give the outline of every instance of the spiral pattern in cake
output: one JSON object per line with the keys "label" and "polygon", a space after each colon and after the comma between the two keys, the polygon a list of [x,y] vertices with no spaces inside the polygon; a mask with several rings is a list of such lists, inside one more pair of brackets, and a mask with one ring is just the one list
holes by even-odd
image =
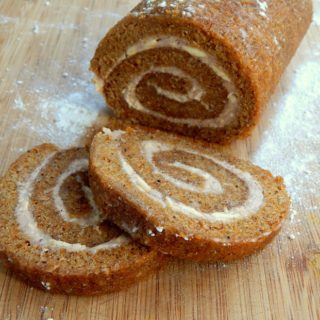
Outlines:
{"label": "spiral pattern in cake", "polygon": [[85,149],[77,148],[66,150],[60,150],[52,145],[41,145],[24,154],[11,166],[6,174],[0,181],[0,253],[7,266],[15,272],[18,276],[35,286],[48,291],[72,294],[99,294],[124,288],[150,272],[159,268],[165,260],[163,256],[154,251],[134,243],[119,229],[115,226],[103,221],[103,215],[96,205],[88,180],[88,155]]}
{"label": "spiral pattern in cake", "polygon": [[[143,243],[163,252],[182,258],[207,261],[222,260],[226,261],[236,259],[249,254],[265,246],[277,234],[288,211],[289,200],[281,178],[272,176],[269,172],[250,163],[232,157],[216,146],[204,143],[179,136],[145,128],[133,127],[125,131],[105,129],[103,134],[98,134],[94,139],[91,147],[89,168],[91,183],[99,207],[105,208],[106,217]],[[104,206],[106,199],[114,205],[108,207]]]}

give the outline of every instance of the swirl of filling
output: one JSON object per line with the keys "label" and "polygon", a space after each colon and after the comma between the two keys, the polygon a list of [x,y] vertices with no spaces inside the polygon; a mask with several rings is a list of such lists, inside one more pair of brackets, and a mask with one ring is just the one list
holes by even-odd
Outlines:
{"label": "swirl of filling", "polygon": [[90,205],[92,210],[92,214],[87,218],[80,218],[70,217],[68,212],[60,195],[60,190],[64,182],[68,177],[77,172],[84,171],[88,170],[88,159],[79,159],[72,162],[65,172],[59,176],[57,183],[53,190],[53,198],[55,206],[64,221],[78,224],[82,226],[93,226],[97,225],[101,222],[101,217],[100,212],[97,207],[94,201],[92,192],[90,188],[84,185],[83,181],[77,176],[77,180],[81,185],[82,189]]}
{"label": "swirl of filling", "polygon": [[[52,249],[65,249],[72,252],[85,251],[94,254],[98,251],[103,250],[109,250],[120,246],[128,242],[128,238],[122,235],[101,244],[91,247],[78,243],[70,243],[52,238],[51,236],[45,233],[39,228],[33,215],[31,198],[34,190],[34,185],[41,175],[42,170],[48,165],[56,153],[53,153],[45,158],[42,162],[29,176],[25,181],[19,183],[18,190],[18,202],[15,211],[17,222],[20,229],[30,240],[33,244]],[[86,171],[88,168],[88,159],[79,159],[73,161],[67,169],[59,176],[56,184],[53,190],[53,201],[56,211],[64,221],[78,224],[82,226],[96,226],[100,221],[100,214],[94,202],[91,190],[80,182],[85,195],[93,213],[86,219],[82,218],[71,218],[60,196],[60,190],[64,181],[73,174],[80,171]]]}
{"label": "swirl of filling", "polygon": [[[158,48],[172,48],[187,53],[208,67],[221,81],[223,87],[227,93],[226,101],[223,108],[219,114],[214,117],[208,118],[175,117],[165,114],[158,110],[153,110],[144,105],[140,100],[136,92],[139,85],[146,75],[151,74],[167,74],[183,80],[191,85],[189,89],[186,93],[175,92],[161,87],[155,83],[147,83],[154,88],[157,95],[167,98],[167,99],[181,103],[186,103],[194,101],[199,102],[205,110],[210,111],[210,106],[203,99],[207,92],[193,75],[189,74],[175,66],[163,66],[155,65],[131,77],[126,87],[122,90],[122,95],[128,106],[128,107],[174,124],[187,125],[191,127],[217,128],[222,128],[230,124],[237,118],[239,111],[239,100],[236,87],[229,74],[222,66],[219,62],[216,56],[190,44],[185,40],[172,36],[158,36],[145,38],[130,46],[126,51],[115,63],[104,78],[107,80],[114,69],[127,59],[139,53]],[[102,79],[97,78],[96,81],[97,90],[101,92],[104,84]]]}
{"label": "swirl of filling", "polygon": [[[147,181],[147,179],[132,166],[122,151],[118,151],[118,158],[121,166],[132,184],[142,193],[165,208],[168,208],[175,212],[186,215],[191,218],[202,219],[212,222],[218,222],[229,223],[233,221],[245,219],[258,212],[264,203],[264,198],[263,189],[261,185],[255,177],[249,173],[241,170],[234,165],[226,161],[205,153],[195,150],[189,148],[181,147],[155,140],[144,140],[141,144],[140,149],[143,159],[151,169],[155,180],[161,178],[172,185],[177,190],[181,189],[188,193],[204,196],[207,200],[211,196],[222,196],[227,193],[225,188],[231,182],[225,181],[219,181],[214,175],[212,170],[206,170],[204,166],[198,167],[190,162],[186,163],[187,156],[201,159],[206,162],[206,166],[215,166],[219,171],[223,170],[243,183],[245,189],[246,199],[241,199],[234,205],[227,206],[223,210],[213,211],[215,210],[204,211],[195,204],[185,202],[178,198],[177,192],[167,192],[156,188]],[[162,154],[176,152],[181,154],[177,160],[176,156],[160,160],[156,158]],[[185,176],[188,174],[198,178],[201,183],[196,183],[191,179],[186,181]],[[181,174],[172,173],[169,168],[176,168]]]}

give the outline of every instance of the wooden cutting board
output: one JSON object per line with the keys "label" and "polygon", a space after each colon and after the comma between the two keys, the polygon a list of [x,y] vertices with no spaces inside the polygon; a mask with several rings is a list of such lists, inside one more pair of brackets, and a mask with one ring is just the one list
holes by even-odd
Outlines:
{"label": "wooden cutting board", "polygon": [[[80,297],[53,295],[32,288],[21,282],[4,269],[0,268],[0,319],[42,320],[47,319],[149,319],[245,319],[320,319],[320,99],[320,0],[315,3],[315,15],[313,24],[286,73],[259,125],[251,138],[231,145],[232,152],[243,158],[249,158],[258,164],[284,176],[293,200],[291,215],[278,238],[261,253],[232,264],[199,264],[181,261],[172,262],[167,268],[125,291],[97,297]],[[9,164],[20,154],[32,146],[42,142],[53,142],[63,146],[79,143],[78,137],[105,113],[104,102],[95,92],[90,82],[91,74],[87,71],[88,63],[99,40],[110,27],[135,5],[138,1],[112,0],[99,1],[89,0],[76,0],[70,1],[56,0],[46,1],[0,0],[0,106],[1,110],[0,133],[0,172],[4,173]]]}

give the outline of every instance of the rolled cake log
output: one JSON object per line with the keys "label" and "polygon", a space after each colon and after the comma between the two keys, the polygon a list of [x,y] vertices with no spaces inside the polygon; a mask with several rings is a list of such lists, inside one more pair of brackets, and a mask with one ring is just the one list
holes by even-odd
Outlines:
{"label": "rolled cake log", "polygon": [[206,0],[188,0],[184,1],[172,0],[144,0],[133,11],[110,30],[100,43],[91,62],[91,69],[96,75],[95,81],[98,89],[105,97],[107,102],[117,115],[141,124],[219,143],[226,143],[240,136],[247,136],[256,123],[261,111],[266,104],[286,67],[294,54],[311,21],[312,11],[311,0],[224,0],[220,1]]}
{"label": "rolled cake log", "polygon": [[106,217],[139,241],[160,251],[181,258],[199,261],[228,261],[238,259],[261,249],[275,237],[288,213],[289,201],[282,178],[272,176],[269,172],[251,164],[221,153],[221,148],[205,143],[158,131],[145,130],[140,128],[132,128],[125,131],[105,129],[105,134],[98,133],[91,144],[89,173],[90,183],[97,205],[105,212]]}
{"label": "rolled cake log", "polygon": [[51,292],[84,295],[100,294],[125,288],[147,274],[163,265],[165,257],[151,249],[132,242],[122,231],[115,226],[102,221],[102,215],[95,204],[91,190],[88,185],[88,153],[83,149],[73,149],[61,151],[54,146],[49,144],[39,146],[24,154],[11,166],[6,174],[0,181],[0,255],[7,267],[14,271],[18,276],[32,285]]}

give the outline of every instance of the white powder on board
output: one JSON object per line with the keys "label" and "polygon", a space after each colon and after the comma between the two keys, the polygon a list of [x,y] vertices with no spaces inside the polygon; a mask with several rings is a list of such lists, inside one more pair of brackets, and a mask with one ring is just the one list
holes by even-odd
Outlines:
{"label": "white powder on board", "polygon": [[[320,192],[320,115],[319,111],[320,101],[320,46],[316,37],[310,37],[306,38],[284,75],[281,83],[271,100],[269,108],[264,114],[262,122],[267,124],[258,145],[251,155],[251,159],[260,166],[268,169],[275,175],[279,175],[283,177],[292,202],[289,218],[284,225],[284,230],[278,238],[278,249],[281,250],[282,245],[288,241],[296,240],[300,234],[306,236],[309,232],[310,214],[320,214],[318,205]],[[315,35],[317,31],[317,23],[313,22],[310,28]],[[320,13],[320,5],[316,5],[315,15]],[[307,240],[307,236],[300,238]]]}
{"label": "white powder on board", "polygon": [[[80,137],[84,134],[86,130],[93,125],[98,116],[100,110],[105,107],[102,101],[100,104],[100,99],[83,99],[84,95],[79,92],[75,92],[62,98],[40,101],[38,107],[43,120],[48,120],[47,125],[39,128],[39,133],[45,135],[49,140],[53,141],[61,146],[65,147],[76,144]],[[51,118],[53,121],[50,125]]]}
{"label": "white powder on board", "polygon": [[16,23],[18,19],[17,18],[3,15],[0,15],[0,25],[12,24]]}
{"label": "white powder on board", "polygon": [[32,28],[32,32],[35,34],[39,33],[40,32],[40,28],[38,23],[35,23]]}
{"label": "white powder on board", "polygon": [[273,173],[283,176],[289,191],[292,196],[294,202],[304,201],[306,195],[311,194],[320,194],[320,154],[316,151],[320,149],[320,127],[319,123],[320,89],[320,62],[310,60],[302,64],[296,66],[296,71],[291,74],[291,81],[286,77],[289,82],[289,86],[285,89],[285,94],[278,97],[280,99],[276,103],[278,109],[272,120],[272,124],[268,130],[264,132],[261,144],[254,153],[253,158],[255,162],[263,167],[269,168]]}
{"label": "white powder on board", "polygon": [[[19,119],[13,127],[13,129],[25,129],[32,131],[32,135],[36,136],[43,142],[50,142],[64,148],[78,144],[88,128],[92,126],[98,118],[99,114],[104,112],[106,108],[103,100],[95,91],[94,86],[88,83],[87,86],[83,86],[81,91],[79,90],[64,94],[58,94],[51,96],[45,95],[41,89],[36,89],[38,98],[34,108],[31,103],[24,102],[18,93],[14,101],[14,107],[20,111]],[[34,113],[36,111],[38,120],[34,123]]]}
{"label": "white powder on board", "polygon": [[14,98],[14,107],[19,110],[22,111],[26,110],[25,109],[25,105],[24,102],[19,94],[18,95],[17,93],[16,98]]}
{"label": "white powder on board", "polygon": [[267,15],[268,3],[265,1],[260,0],[256,0],[259,7],[259,13],[261,16],[266,17]]}
{"label": "white powder on board", "polygon": [[[15,80],[8,93],[11,97],[13,110],[17,112],[16,121],[5,133],[5,137],[0,138],[4,141],[18,130],[20,134],[30,136],[35,144],[47,142],[55,144],[63,148],[78,145],[89,127],[93,126],[99,116],[107,113],[106,104],[102,97],[96,93],[94,86],[91,82],[92,74],[88,71],[89,63],[99,39],[103,36],[104,32],[124,15],[114,12],[103,12],[84,10],[80,10],[83,17],[81,26],[69,21],[62,22],[42,21],[29,21],[31,32],[37,35],[34,45],[40,48],[46,46],[46,39],[49,33],[53,34],[61,30],[65,32],[83,33],[82,27],[87,30],[93,20],[106,18],[107,26],[98,30],[99,34],[93,34],[90,30],[85,37],[81,36],[78,47],[70,44],[67,52],[64,65],[55,61],[48,56],[39,60],[39,65],[31,67],[27,62],[19,73],[19,78]],[[22,18],[0,16],[0,23],[14,25],[13,23]],[[26,150],[16,146],[15,151],[19,153]],[[50,72],[56,72],[61,75],[51,77]],[[45,5],[53,6],[52,2],[45,2]],[[24,33],[28,35],[28,29]],[[10,30],[8,27],[8,36]]]}

